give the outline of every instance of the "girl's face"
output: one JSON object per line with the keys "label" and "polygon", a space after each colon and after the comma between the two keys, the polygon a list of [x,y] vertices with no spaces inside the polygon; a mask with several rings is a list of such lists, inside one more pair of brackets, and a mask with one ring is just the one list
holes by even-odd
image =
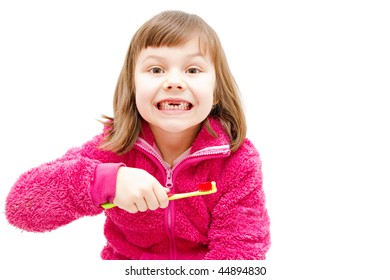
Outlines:
{"label": "girl's face", "polygon": [[214,64],[209,56],[202,55],[199,47],[198,38],[196,37],[182,46],[174,47],[161,47],[155,48],[149,47],[141,51],[136,61],[135,70],[136,105],[140,114],[149,124],[152,130],[159,129],[169,133],[178,133],[199,128],[202,121],[208,116],[213,104],[213,96],[216,80]]}

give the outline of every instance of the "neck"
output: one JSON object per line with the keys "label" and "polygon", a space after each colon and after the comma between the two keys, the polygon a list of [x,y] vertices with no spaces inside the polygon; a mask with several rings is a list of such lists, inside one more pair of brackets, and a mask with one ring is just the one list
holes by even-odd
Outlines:
{"label": "neck", "polygon": [[199,131],[199,126],[194,127],[178,133],[173,133],[167,132],[156,127],[151,127],[155,140],[155,142],[160,151],[165,162],[166,162],[172,166],[175,159],[176,159],[184,152],[189,148],[190,148],[197,135]]}

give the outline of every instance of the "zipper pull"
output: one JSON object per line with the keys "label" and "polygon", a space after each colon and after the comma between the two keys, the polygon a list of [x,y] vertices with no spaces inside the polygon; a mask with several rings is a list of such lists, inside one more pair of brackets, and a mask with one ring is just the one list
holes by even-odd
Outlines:
{"label": "zipper pull", "polygon": [[167,172],[166,183],[166,187],[170,189],[173,187],[172,176],[172,169],[168,169]]}

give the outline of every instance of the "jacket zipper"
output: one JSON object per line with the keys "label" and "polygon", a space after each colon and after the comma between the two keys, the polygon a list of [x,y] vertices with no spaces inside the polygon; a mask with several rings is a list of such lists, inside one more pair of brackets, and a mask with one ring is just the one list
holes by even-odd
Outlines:
{"label": "jacket zipper", "polygon": [[[169,239],[169,243],[170,251],[169,249],[170,259],[176,259],[176,245],[174,241],[175,238],[174,233],[174,219],[175,221],[174,212],[174,203],[169,203],[169,204],[165,212],[165,219],[166,231],[168,235]],[[172,188],[173,190],[173,169],[169,168],[166,173],[166,187],[171,189]]]}
{"label": "jacket zipper", "polygon": [[[139,148],[146,153],[151,156],[153,160],[158,162],[160,166],[164,169],[165,176],[165,186],[173,191],[174,191],[174,181],[173,177],[175,172],[176,173],[186,165],[181,164],[186,161],[188,166],[192,161],[200,161],[204,158],[209,158],[210,156],[221,157],[226,156],[230,153],[230,149],[229,145],[215,146],[206,148],[189,155],[185,157],[175,164],[172,168],[166,164],[151,145],[141,138],[134,145]],[[169,252],[170,256],[170,259],[176,259],[176,246],[174,232],[175,210],[175,204],[172,200],[165,212],[165,220],[166,230],[169,240],[170,248]]]}

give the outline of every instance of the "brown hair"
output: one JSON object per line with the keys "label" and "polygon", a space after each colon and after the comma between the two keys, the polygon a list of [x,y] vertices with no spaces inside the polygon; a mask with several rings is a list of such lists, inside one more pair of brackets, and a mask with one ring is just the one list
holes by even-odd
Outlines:
{"label": "brown hair", "polygon": [[201,51],[209,54],[215,66],[216,78],[216,86],[214,94],[214,106],[209,115],[204,122],[208,130],[213,136],[217,136],[211,129],[208,119],[210,117],[219,118],[231,140],[231,148],[234,152],[242,143],[246,136],[246,122],[240,98],[238,87],[230,71],[224,51],[216,33],[203,19],[198,16],[179,11],[165,11],[155,16],[143,24],[133,36],[116,86],[113,103],[114,118],[103,116],[107,120],[103,123],[108,128],[106,137],[100,148],[122,154],[130,150],[136,141],[141,130],[142,118],[136,108],[134,75],[135,63],[140,52],[145,48],[166,46],[170,47],[184,45],[187,41],[195,36],[199,36],[199,42]]}

